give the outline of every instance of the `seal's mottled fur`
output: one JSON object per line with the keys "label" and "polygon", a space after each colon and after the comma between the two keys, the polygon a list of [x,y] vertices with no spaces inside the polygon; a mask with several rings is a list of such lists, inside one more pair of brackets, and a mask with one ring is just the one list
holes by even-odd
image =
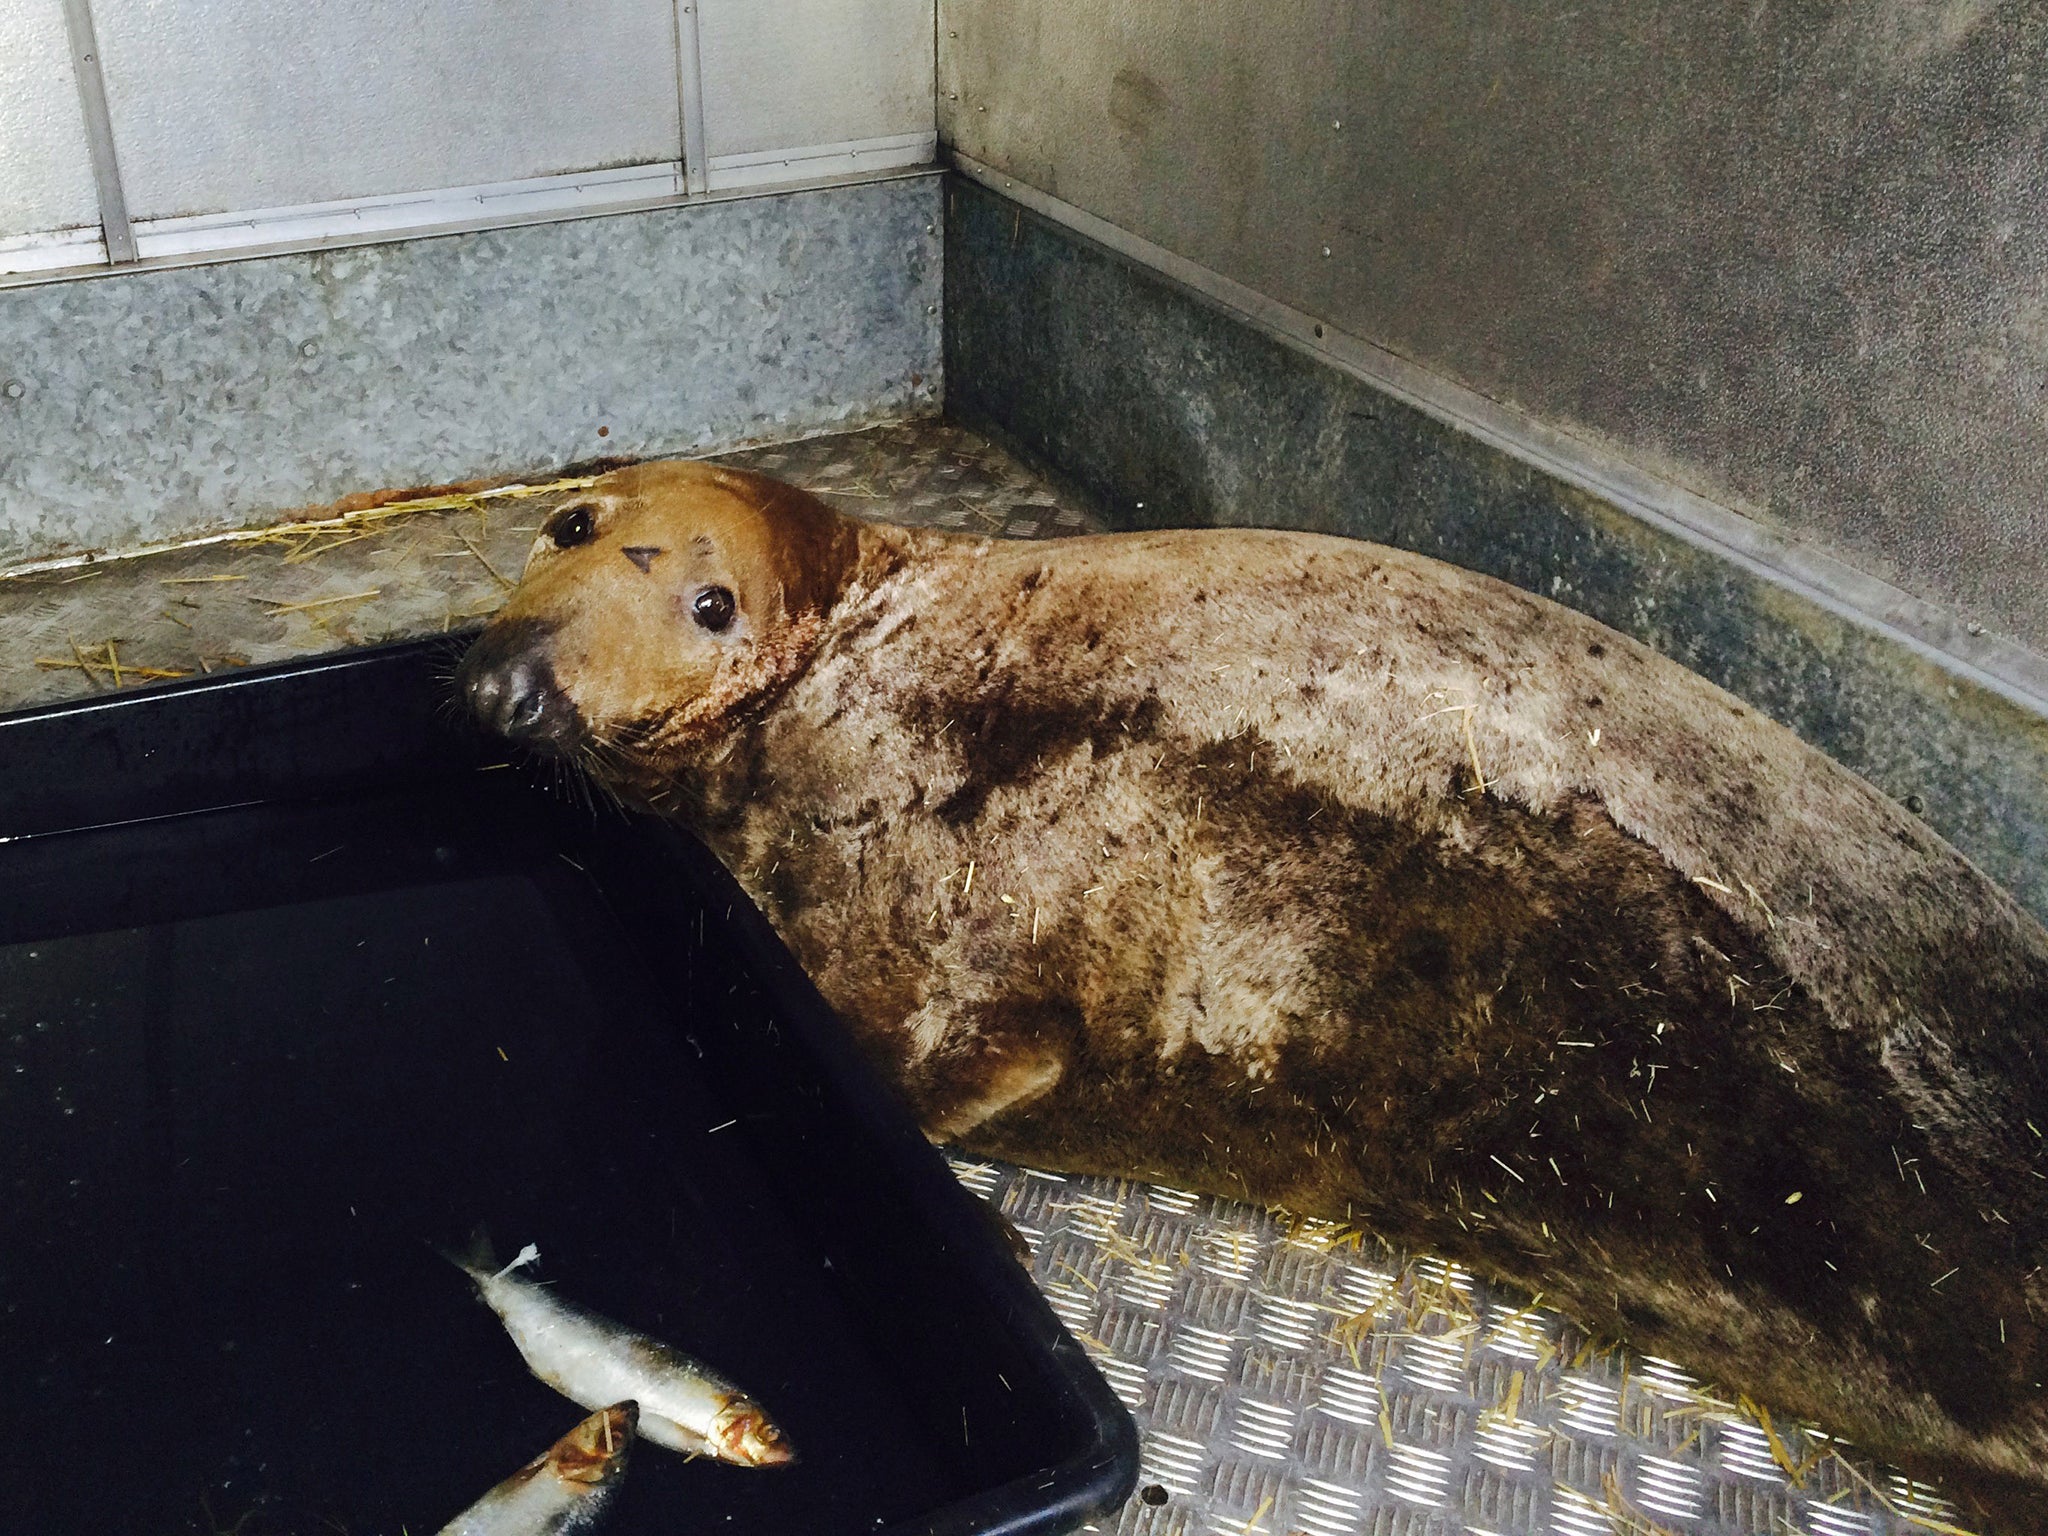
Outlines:
{"label": "seal's mottled fur", "polygon": [[[695,465],[654,465],[610,475],[589,493],[590,541],[558,550],[544,532],[524,580],[466,665],[481,710],[586,761],[629,794],[696,827],[725,859],[935,1135],[999,1157],[1173,1182],[1357,1222],[1545,1295],[1582,1321],[1821,1424],[1948,1486],[2015,1530],[2048,1523],[2048,1396],[2043,1395],[2048,1099],[2036,1043],[2048,1021],[2048,933],[1912,816],[1736,699],[1590,619],[1497,582],[1387,548],[1288,532],[1198,531],[1011,543],[857,524],[776,482]],[[737,617],[716,634],[692,619],[706,587],[733,592]]]}

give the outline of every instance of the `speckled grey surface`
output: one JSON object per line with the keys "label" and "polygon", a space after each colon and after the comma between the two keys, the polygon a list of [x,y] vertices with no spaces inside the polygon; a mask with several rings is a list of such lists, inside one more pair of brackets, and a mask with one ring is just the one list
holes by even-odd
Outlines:
{"label": "speckled grey surface", "polygon": [[700,452],[932,411],[939,396],[940,184],[925,176],[558,223],[0,290],[0,566],[60,550],[114,548],[273,519],[285,511],[371,488],[539,472],[588,458]]}
{"label": "speckled grey surface", "polygon": [[950,184],[947,256],[948,410],[969,426],[999,435],[1099,504],[1114,526],[1248,524],[1310,528],[1406,547],[1500,577],[1578,608],[1674,657],[1751,702],[1911,807],[2041,916],[2048,919],[2048,723],[1866,630],[1656,530],[1251,329],[1187,294],[970,183]]}
{"label": "speckled grey surface", "polygon": [[1256,0],[942,0],[941,132],[964,153],[1316,317],[1577,434],[1762,522],[1819,541],[1861,569],[2037,648],[2048,649],[2048,538],[2041,537],[2048,424],[2048,12],[2039,0],[1861,0],[1854,4],[1701,4],[1691,0],[1305,0],[1278,6]]}

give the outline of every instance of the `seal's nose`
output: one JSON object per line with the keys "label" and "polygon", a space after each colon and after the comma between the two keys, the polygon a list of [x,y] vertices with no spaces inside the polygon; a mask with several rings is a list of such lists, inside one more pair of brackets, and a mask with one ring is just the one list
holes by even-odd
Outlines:
{"label": "seal's nose", "polygon": [[582,723],[574,706],[557,684],[550,660],[550,629],[531,621],[517,620],[489,627],[471,648],[458,673],[457,684],[473,715],[488,728],[513,739],[544,746],[566,746],[582,734]]}

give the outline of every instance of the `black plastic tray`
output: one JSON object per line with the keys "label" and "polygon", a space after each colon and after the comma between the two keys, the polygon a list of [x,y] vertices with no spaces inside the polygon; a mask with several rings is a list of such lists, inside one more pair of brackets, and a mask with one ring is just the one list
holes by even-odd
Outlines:
{"label": "black plastic tray", "polygon": [[641,1449],[608,1532],[1025,1533],[1064,1530],[1121,1501],[1136,1476],[1131,1420],[1021,1271],[984,1208],[957,1184],[724,870],[686,835],[587,801],[458,723],[447,699],[451,643],[379,648],[0,717],[0,1476],[11,1530],[429,1533],[581,1417],[525,1371],[499,1325],[432,1249],[484,1223],[505,1249],[537,1241],[544,1277],[586,1304],[716,1362],[772,1406],[802,1452],[798,1466],[757,1473]]}

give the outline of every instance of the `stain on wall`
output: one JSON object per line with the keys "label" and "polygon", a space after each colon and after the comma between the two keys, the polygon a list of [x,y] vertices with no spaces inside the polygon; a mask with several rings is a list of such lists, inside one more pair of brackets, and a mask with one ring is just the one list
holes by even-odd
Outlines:
{"label": "stain on wall", "polygon": [[1696,5],[1677,0],[1488,0],[1455,8],[1408,0],[1181,0],[940,0],[941,131],[960,150],[1204,265],[1609,448],[1661,476],[1833,552],[1857,567],[2040,650],[2048,645],[2048,12],[2033,0],[1875,0],[1865,5]]}

